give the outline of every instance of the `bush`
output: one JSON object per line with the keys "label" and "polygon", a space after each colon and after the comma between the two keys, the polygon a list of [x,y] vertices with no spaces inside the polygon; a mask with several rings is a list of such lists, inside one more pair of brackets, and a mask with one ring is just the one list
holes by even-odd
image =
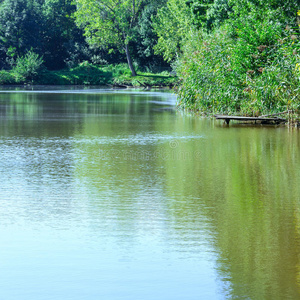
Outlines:
{"label": "bush", "polygon": [[15,79],[14,76],[7,71],[3,70],[1,70],[0,73],[0,84],[11,84],[15,83]]}
{"label": "bush", "polygon": [[22,83],[28,81],[28,80],[33,81],[41,70],[42,69],[43,59],[42,57],[32,51],[28,51],[25,56],[19,57],[17,58],[16,63],[12,70],[12,74],[13,74],[17,83]]}

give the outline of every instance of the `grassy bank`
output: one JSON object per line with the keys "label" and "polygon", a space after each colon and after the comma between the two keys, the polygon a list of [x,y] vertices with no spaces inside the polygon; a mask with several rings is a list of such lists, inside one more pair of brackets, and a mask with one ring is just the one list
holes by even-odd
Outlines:
{"label": "grassy bank", "polygon": [[137,71],[138,75],[133,78],[127,64],[112,65],[98,66],[87,63],[83,63],[78,66],[70,69],[65,69],[57,71],[50,71],[42,68],[35,73],[28,76],[20,76],[14,69],[10,71],[0,71],[0,84],[3,85],[28,84],[39,85],[104,85],[122,87],[122,86],[137,87],[172,87],[176,84],[177,80],[176,76],[171,76],[169,72],[165,71],[160,73],[149,73]]}

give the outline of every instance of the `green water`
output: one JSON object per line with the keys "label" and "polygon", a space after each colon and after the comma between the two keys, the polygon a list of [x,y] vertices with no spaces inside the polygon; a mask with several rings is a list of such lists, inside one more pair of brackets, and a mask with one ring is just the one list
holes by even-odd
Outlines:
{"label": "green water", "polygon": [[99,299],[103,300],[130,299],[192,300],[199,299],[300,299],[300,294],[300,184],[300,138],[298,129],[236,125],[224,126],[222,122],[188,115],[175,110],[176,96],[165,92],[116,91],[104,90],[47,90],[35,91],[0,91],[0,242],[0,299],[8,300],[59,299]]}

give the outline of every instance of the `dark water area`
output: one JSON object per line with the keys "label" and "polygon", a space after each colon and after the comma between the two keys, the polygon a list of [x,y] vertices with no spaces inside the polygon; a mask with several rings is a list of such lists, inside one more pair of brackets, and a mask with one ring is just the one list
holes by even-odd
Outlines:
{"label": "dark water area", "polygon": [[224,126],[222,122],[185,114],[175,109],[176,97],[170,93],[161,91],[153,92],[73,88],[73,90],[47,88],[31,91],[13,89],[0,91],[0,271],[0,300],[97,299],[105,300],[126,299],[192,300],[197,299],[300,299],[300,138],[298,130],[276,127],[248,126],[236,125]]}

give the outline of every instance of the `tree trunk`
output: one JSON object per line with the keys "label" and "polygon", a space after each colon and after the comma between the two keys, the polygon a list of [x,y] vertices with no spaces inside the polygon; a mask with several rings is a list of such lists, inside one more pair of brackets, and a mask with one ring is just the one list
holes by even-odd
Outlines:
{"label": "tree trunk", "polygon": [[128,64],[132,74],[132,76],[136,76],[137,75],[134,67],[132,61],[129,50],[129,47],[127,43],[125,46],[126,55]]}

